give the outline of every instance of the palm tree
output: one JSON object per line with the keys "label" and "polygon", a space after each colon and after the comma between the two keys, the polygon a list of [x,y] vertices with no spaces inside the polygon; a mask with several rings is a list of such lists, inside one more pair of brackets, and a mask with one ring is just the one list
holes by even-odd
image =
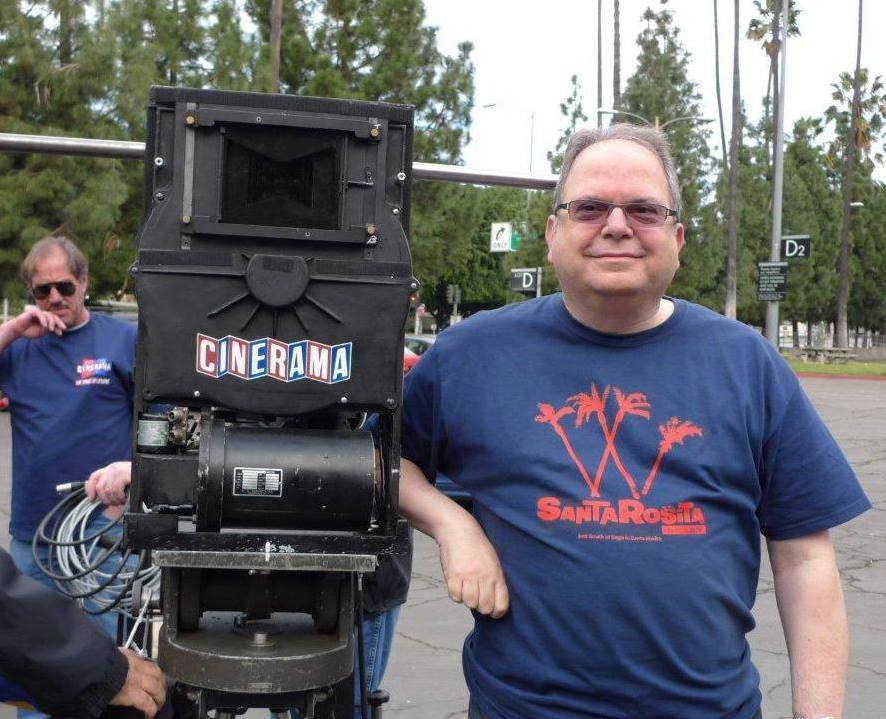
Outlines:
{"label": "palm tree", "polygon": [[576,408],[576,427],[581,427],[591,416],[595,416],[603,433],[606,446],[598,464],[593,483],[593,490],[598,493],[606,465],[611,457],[619,472],[625,480],[634,499],[639,499],[635,481],[629,471],[624,467],[615,445],[615,440],[622,422],[627,415],[634,415],[650,419],[649,405],[644,394],[637,392],[627,395],[618,388],[613,388],[619,408],[611,429],[605,414],[605,406],[611,387],[605,388],[602,398],[592,383],[591,394],[581,393],[569,398],[568,402],[573,402]]}
{"label": "palm tree", "polygon": [[270,46],[271,76],[271,92],[277,93],[280,92],[281,37],[283,6],[282,0],[272,0],[271,17]]}
{"label": "palm tree", "polygon": [[[777,107],[779,99],[779,61],[782,9],[782,0],[754,0],[760,16],[750,20],[746,37],[760,42],[770,61],[766,93],[764,100],[764,113],[765,123],[769,128],[765,135],[765,142],[767,163],[770,157],[770,142],[774,140],[774,128],[769,121],[771,109]],[[787,36],[792,37],[799,35],[797,20],[800,11],[795,8],[795,0],[789,0]]]}
{"label": "palm tree", "polygon": [[575,465],[589,489],[593,497],[598,497],[599,495],[594,486],[586,469],[572,447],[568,438],[560,423],[561,418],[574,412],[573,408],[566,406],[556,411],[552,405],[545,403],[538,403],[539,414],[535,418],[536,422],[542,424],[550,424],[563,443],[569,456]]}
{"label": "palm tree", "polygon": [[727,153],[728,151],[725,137],[724,120],[721,96],[720,79],[719,46],[718,13],[718,0],[713,0],[714,10],[714,32],[715,54],[715,71],[716,93],[718,109],[719,125],[721,137],[721,145],[723,169],[725,172],[728,167]]}
{"label": "palm tree", "polygon": [[703,436],[703,430],[690,421],[682,421],[675,417],[671,417],[664,425],[660,425],[659,429],[662,439],[659,445],[659,452],[645,481],[642,490],[642,495],[645,496],[651,488],[665,455],[670,451],[675,444],[682,445],[686,437]]}
{"label": "palm tree", "polygon": [[597,101],[596,105],[597,109],[597,127],[602,127],[602,115],[599,110],[602,106],[602,0],[598,0],[597,15]]}
{"label": "palm tree", "polygon": [[858,1],[858,22],[856,64],[853,80],[853,90],[849,131],[845,146],[845,160],[842,187],[843,214],[841,223],[840,250],[838,265],[838,285],[835,345],[839,347],[848,347],[848,307],[850,287],[850,260],[852,239],[850,232],[850,207],[857,152],[860,101],[862,74],[860,62],[861,58],[861,48],[863,9],[863,0]]}
{"label": "palm tree", "polygon": [[742,126],[739,63],[739,0],[734,0],[734,32],[732,104],[732,128],[729,149],[727,211],[727,247],[725,316],[735,319],[737,314],[737,270],[738,240],[737,236],[738,216],[738,151],[741,140]]}
{"label": "palm tree", "polygon": [[613,100],[612,107],[617,108],[621,107],[620,66],[620,13],[619,0],[614,0],[613,19],[613,51],[614,56],[613,61]]}

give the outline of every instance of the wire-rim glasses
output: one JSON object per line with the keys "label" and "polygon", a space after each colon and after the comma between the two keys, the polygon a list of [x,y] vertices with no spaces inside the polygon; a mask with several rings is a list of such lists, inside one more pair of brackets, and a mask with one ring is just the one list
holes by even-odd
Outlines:
{"label": "wire-rim glasses", "polygon": [[593,198],[577,198],[577,199],[557,205],[555,211],[563,209],[567,210],[569,218],[573,221],[587,224],[601,225],[605,223],[614,208],[620,208],[624,212],[627,223],[634,227],[654,228],[663,226],[669,217],[679,218],[677,211],[657,203],[647,202],[613,203]]}

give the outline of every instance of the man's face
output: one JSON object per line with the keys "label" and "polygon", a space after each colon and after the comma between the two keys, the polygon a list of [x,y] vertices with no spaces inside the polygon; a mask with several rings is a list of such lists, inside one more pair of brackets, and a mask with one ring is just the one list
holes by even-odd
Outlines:
{"label": "man's face", "polygon": [[[632,227],[621,208],[614,208],[603,223],[594,225],[571,220],[564,209],[548,218],[546,233],[549,260],[556,270],[562,289],[574,301],[588,300],[618,303],[627,300],[661,298],[679,266],[678,255],[684,244],[684,227],[669,216],[662,227]],[[567,202],[580,198],[592,198],[613,203],[650,202],[668,207],[672,205],[664,171],[656,155],[641,145],[626,140],[610,140],[590,146],[578,155],[565,182],[562,201]]]}
{"label": "man's face", "polygon": [[71,272],[66,254],[59,248],[54,248],[35,263],[35,270],[30,281],[29,289],[33,292],[38,286],[53,283],[73,283],[75,290],[71,296],[65,296],[55,284],[50,288],[49,293],[44,299],[34,298],[39,309],[53,313],[61,319],[68,329],[79,325],[88,320],[88,313],[84,306],[88,283],[88,275],[77,279]]}

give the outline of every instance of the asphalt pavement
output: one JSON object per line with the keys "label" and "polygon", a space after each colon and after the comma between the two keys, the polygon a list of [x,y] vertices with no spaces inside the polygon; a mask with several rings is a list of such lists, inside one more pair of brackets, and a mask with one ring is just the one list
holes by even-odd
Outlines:
{"label": "asphalt pavement", "polygon": [[[803,385],[857,472],[875,508],[854,521],[833,531],[850,622],[851,644],[845,719],[886,719],[886,382],[860,380],[803,378]],[[411,591],[399,624],[384,688],[392,694],[384,713],[388,719],[448,719],[467,716],[468,697],[461,670],[461,645],[472,624],[470,614],[447,598],[435,543],[417,533]],[[754,613],[758,627],[749,635],[753,658],[762,675],[765,719],[791,719],[789,666],[775,601],[771,571],[767,562],[762,569]],[[0,525],[8,523],[10,446],[8,416],[0,412]],[[0,706],[0,719],[10,719],[16,715],[11,707]],[[251,709],[248,718],[267,716],[266,712]],[[3,531],[0,542],[9,542]]]}

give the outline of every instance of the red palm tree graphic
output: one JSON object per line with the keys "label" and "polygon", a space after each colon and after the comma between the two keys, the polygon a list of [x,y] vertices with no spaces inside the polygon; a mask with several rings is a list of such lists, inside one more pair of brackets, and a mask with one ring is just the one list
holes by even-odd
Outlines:
{"label": "red palm tree graphic", "polygon": [[567,415],[571,414],[576,410],[565,405],[556,411],[552,405],[545,403],[538,403],[539,414],[535,418],[536,422],[542,424],[550,424],[563,443],[570,458],[571,458],[589,489],[593,497],[598,497],[599,494],[582,462],[574,451],[568,438],[560,423],[561,419]]}
{"label": "red palm tree graphic", "polygon": [[669,452],[675,444],[683,444],[685,438],[693,436],[703,436],[703,430],[690,421],[681,421],[676,417],[672,417],[663,425],[659,425],[659,430],[662,436],[657,457],[646,479],[642,489],[642,495],[646,495],[651,488],[665,455]]}
{"label": "red palm tree graphic", "polygon": [[[601,397],[595,384],[591,384],[591,394],[580,393],[569,398],[576,406],[576,427],[580,427],[594,414],[603,433],[606,445],[596,470],[592,491],[598,492],[606,465],[611,457],[619,472],[625,480],[633,498],[640,499],[635,480],[622,462],[615,444],[620,427],[626,416],[635,415],[650,420],[649,405],[644,394],[637,392],[626,395],[620,388],[607,386]],[[610,429],[605,412],[605,406],[610,390],[614,391],[619,410]]]}

